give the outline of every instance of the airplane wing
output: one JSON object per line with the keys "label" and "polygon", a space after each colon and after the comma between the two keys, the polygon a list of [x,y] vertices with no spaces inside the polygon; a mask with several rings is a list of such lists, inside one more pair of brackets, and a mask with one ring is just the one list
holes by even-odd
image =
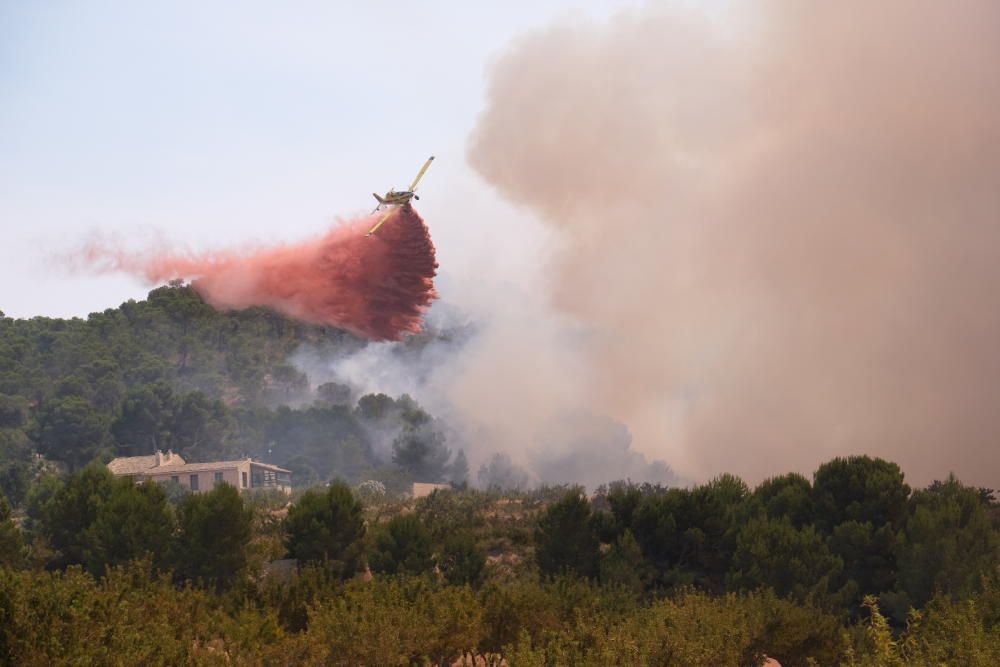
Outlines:
{"label": "airplane wing", "polygon": [[424,164],[418,173],[416,177],[408,189],[409,192],[413,192],[417,185],[420,180],[429,167],[434,158],[432,155]]}
{"label": "airplane wing", "polygon": [[365,236],[372,236],[386,221],[395,211],[395,207],[390,207],[390,208],[369,231]]}

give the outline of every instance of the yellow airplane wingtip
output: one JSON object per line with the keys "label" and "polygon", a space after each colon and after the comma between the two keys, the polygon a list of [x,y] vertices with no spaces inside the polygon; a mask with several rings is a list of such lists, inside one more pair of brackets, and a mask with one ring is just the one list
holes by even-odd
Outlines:
{"label": "yellow airplane wingtip", "polygon": [[409,189],[410,192],[414,191],[417,185],[427,170],[434,158],[432,155],[424,164],[418,173],[416,177],[410,186]]}
{"label": "yellow airplane wingtip", "polygon": [[396,209],[390,209],[369,231],[366,235],[366,237],[372,236],[384,223],[392,214]]}

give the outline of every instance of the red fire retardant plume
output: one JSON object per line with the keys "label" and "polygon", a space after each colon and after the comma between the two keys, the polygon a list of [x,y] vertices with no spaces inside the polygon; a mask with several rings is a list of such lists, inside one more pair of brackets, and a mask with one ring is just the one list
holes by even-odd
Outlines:
{"label": "red fire retardant plume", "polygon": [[437,296],[432,282],[438,266],[429,230],[420,216],[409,205],[399,208],[371,238],[364,235],[383,213],[354,220],[336,227],[320,238],[297,244],[237,253],[217,253],[195,256],[157,254],[141,258],[94,245],[86,250],[90,264],[104,264],[105,269],[139,273],[155,284],[178,278],[193,279],[192,285],[206,301],[218,309],[238,309],[260,305],[307,322],[341,328],[372,340],[398,340],[403,334],[416,333],[422,328],[422,315]]}

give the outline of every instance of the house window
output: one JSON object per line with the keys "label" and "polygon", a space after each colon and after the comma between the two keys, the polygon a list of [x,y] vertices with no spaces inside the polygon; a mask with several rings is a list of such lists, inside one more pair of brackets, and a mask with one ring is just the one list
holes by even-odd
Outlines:
{"label": "house window", "polygon": [[175,475],[170,477],[172,483],[180,484],[179,483],[179,476]]}
{"label": "house window", "polygon": [[242,486],[243,488],[247,488],[248,484],[248,473],[246,472],[242,472]]}
{"label": "house window", "polygon": [[214,475],[214,479],[215,483],[219,483],[223,482],[223,472],[215,472]]}
{"label": "house window", "polygon": [[191,474],[190,477],[190,486],[191,490],[199,490],[199,480],[197,474]]}

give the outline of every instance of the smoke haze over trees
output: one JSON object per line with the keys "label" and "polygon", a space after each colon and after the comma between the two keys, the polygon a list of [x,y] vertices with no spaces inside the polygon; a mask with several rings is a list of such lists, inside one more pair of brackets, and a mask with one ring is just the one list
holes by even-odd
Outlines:
{"label": "smoke haze over trees", "polygon": [[[430,330],[399,344],[370,343],[341,330],[309,325],[263,309],[221,312],[208,305],[192,287],[176,283],[153,290],[146,301],[130,302],[82,320],[0,318],[0,489],[18,504],[23,503],[30,480],[54,462],[74,471],[95,460],[173,450],[190,462],[253,457],[291,469],[297,486],[340,478],[355,483],[367,479],[381,480],[393,493],[405,489],[410,481],[463,483],[497,451],[496,445],[431,414],[407,394],[366,393],[369,383],[357,383],[355,373],[336,374],[336,365],[315,360],[349,359],[375,346],[403,359],[395,370],[420,369],[422,349],[463,345],[462,332]],[[638,480],[668,481],[672,474],[663,464],[651,466],[629,448],[624,427],[609,426],[579,443],[563,433],[552,433],[533,445],[550,452],[547,458],[526,461],[534,473],[502,474],[472,476],[473,483],[524,488],[539,481],[568,482],[556,456],[574,463],[573,474],[592,471],[579,479],[592,486],[611,479],[630,476]],[[316,358],[309,364],[296,361],[310,355]]]}

